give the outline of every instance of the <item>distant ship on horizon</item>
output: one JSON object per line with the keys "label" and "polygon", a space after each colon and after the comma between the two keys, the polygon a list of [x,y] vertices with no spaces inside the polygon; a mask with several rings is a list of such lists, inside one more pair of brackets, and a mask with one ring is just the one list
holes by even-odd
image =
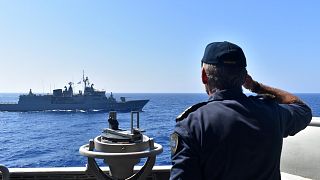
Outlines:
{"label": "distant ship on horizon", "polygon": [[18,103],[0,103],[0,111],[18,112],[33,111],[116,111],[123,112],[138,111],[142,111],[143,107],[147,104],[149,100],[131,100],[127,101],[125,97],[120,97],[120,101],[117,101],[113,96],[112,91],[109,97],[106,96],[106,91],[100,91],[93,88],[94,84],[90,84],[88,77],[85,78],[83,73],[82,81],[84,84],[84,88],[83,92],[81,91],[77,94],[73,94],[72,82],[69,82],[69,87],[64,86],[64,90],[60,89],[54,89],[52,94],[42,95],[38,94],[34,94],[31,89],[28,94],[19,96]]}

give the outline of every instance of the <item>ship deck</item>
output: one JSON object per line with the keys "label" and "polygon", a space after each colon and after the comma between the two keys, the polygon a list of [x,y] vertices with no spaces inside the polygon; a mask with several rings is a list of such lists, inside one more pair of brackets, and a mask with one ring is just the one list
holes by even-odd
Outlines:
{"label": "ship deck", "polygon": [[[281,161],[281,177],[285,180],[297,180],[316,179],[320,179],[320,167],[319,169],[320,155],[319,151],[320,147],[320,117],[313,117],[313,119],[309,126],[303,131],[294,136],[290,137],[284,139],[283,150]],[[93,174],[87,173],[85,167],[56,167],[54,168],[9,168],[10,175],[10,179],[15,180],[50,180],[65,179],[72,180],[76,179],[81,180],[92,180],[96,179]],[[148,176],[147,180],[165,180],[169,179],[171,166],[154,166],[152,173]],[[100,167],[105,173],[109,172],[109,167]],[[142,166],[135,166],[135,171],[139,170]]]}

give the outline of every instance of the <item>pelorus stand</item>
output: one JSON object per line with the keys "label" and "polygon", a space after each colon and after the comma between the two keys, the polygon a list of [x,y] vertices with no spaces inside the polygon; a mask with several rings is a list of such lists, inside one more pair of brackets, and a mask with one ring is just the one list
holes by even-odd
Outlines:
{"label": "pelorus stand", "polygon": [[[94,174],[99,180],[122,179],[145,179],[147,175],[151,172],[156,160],[156,155],[161,153],[163,150],[161,145],[154,142],[152,138],[145,136],[139,128],[139,112],[131,112],[131,130],[129,131],[119,129],[116,117],[116,112],[109,112],[109,128],[104,129],[101,135],[88,142],[90,143],[80,147],[79,152],[88,158],[87,170]],[[104,163],[110,166],[110,175],[104,173],[97,164],[95,158],[104,159]],[[147,159],[142,168],[135,174],[133,170],[135,164],[139,163],[141,158],[147,158]],[[137,124],[135,128],[133,127],[134,115],[136,115]]]}

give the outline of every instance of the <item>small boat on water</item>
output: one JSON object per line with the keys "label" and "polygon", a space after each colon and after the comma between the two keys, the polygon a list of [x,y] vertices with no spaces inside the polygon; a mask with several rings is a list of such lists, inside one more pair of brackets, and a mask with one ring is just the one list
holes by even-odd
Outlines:
{"label": "small boat on water", "polygon": [[113,96],[112,91],[109,97],[106,96],[106,91],[97,90],[93,88],[94,84],[90,84],[87,76],[85,79],[83,74],[82,82],[84,83],[84,91],[79,91],[79,94],[74,94],[72,87],[73,83],[69,81],[69,87],[64,86],[64,90],[60,89],[55,89],[52,94],[43,95],[39,94],[34,94],[30,88],[29,94],[21,95],[19,97],[18,103],[0,103],[0,111],[20,112],[31,111],[94,111],[92,112],[101,111],[116,111],[123,112],[138,111],[142,111],[143,107],[146,105],[149,100],[131,100],[127,101],[125,97],[120,97],[120,101],[117,101]]}

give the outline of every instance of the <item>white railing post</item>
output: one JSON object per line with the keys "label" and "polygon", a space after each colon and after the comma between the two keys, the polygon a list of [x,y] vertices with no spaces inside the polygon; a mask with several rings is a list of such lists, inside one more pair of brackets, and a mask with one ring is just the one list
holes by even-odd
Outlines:
{"label": "white railing post", "polygon": [[9,180],[10,174],[8,168],[3,165],[0,164],[0,171],[2,174],[2,179],[5,180]]}

